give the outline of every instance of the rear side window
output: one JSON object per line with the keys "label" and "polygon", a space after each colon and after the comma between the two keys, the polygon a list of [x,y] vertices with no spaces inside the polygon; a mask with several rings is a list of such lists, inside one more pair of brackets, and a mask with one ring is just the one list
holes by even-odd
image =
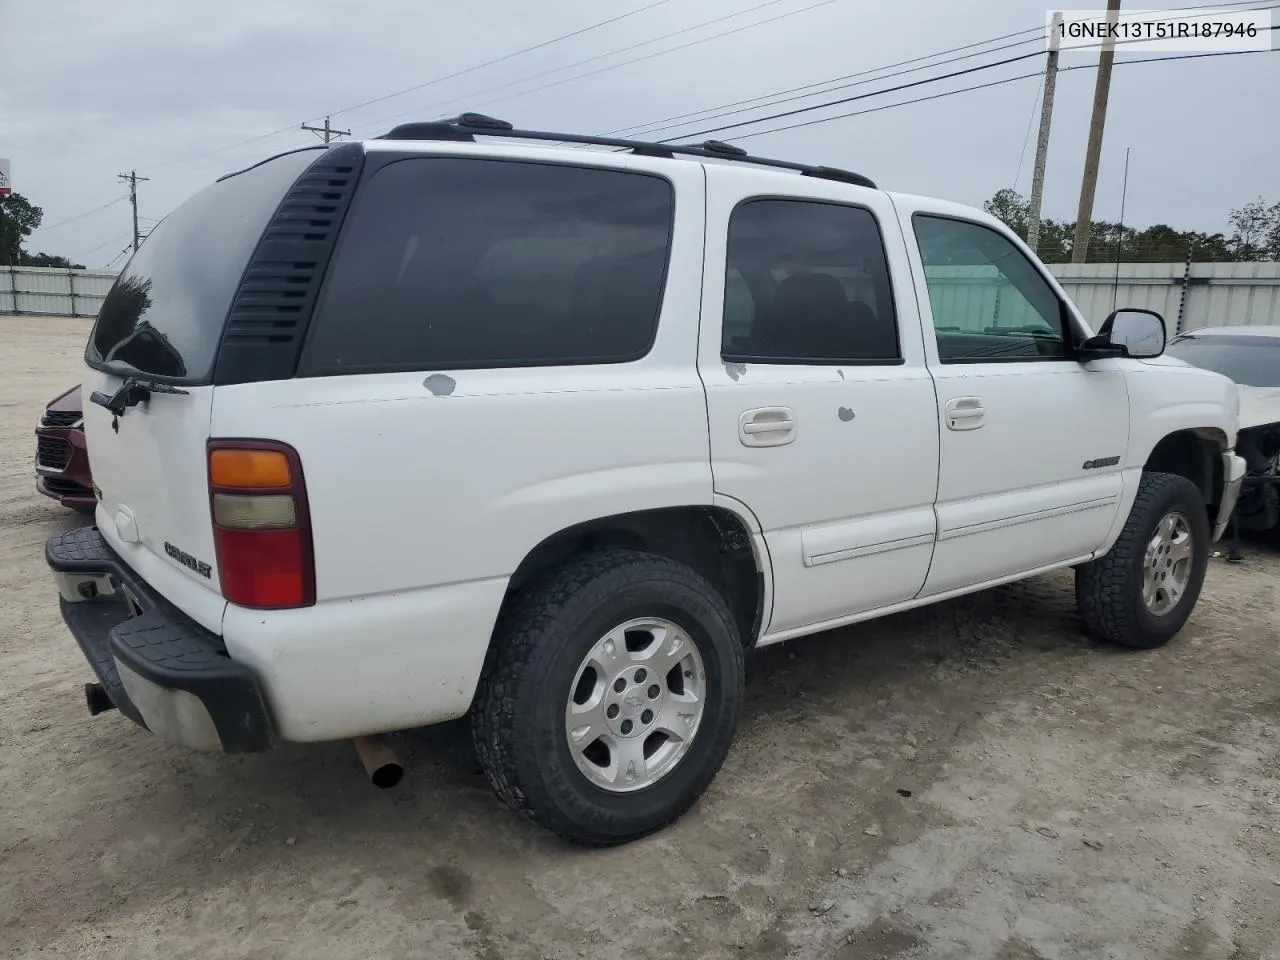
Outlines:
{"label": "rear side window", "polygon": [[374,174],[355,197],[303,356],[299,375],[622,362],[641,358],[652,345],[658,321],[672,230],[674,199],[670,182],[652,175],[559,165],[455,158],[398,160]]}
{"label": "rear side window", "polygon": [[280,156],[211,185],[184,202],[157,225],[125,267],[103,303],[86,348],[86,362],[95,367],[131,367],[152,376],[191,383],[206,382],[210,376],[230,305],[251,255],[283,196],[306,168],[323,152],[322,148],[302,150]]}
{"label": "rear side window", "polygon": [[761,199],[741,203],[731,215],[728,233],[726,288],[722,325],[722,358],[728,361],[806,364],[893,364],[901,362],[896,318],[882,236],[874,216],[866,208],[813,201]]}

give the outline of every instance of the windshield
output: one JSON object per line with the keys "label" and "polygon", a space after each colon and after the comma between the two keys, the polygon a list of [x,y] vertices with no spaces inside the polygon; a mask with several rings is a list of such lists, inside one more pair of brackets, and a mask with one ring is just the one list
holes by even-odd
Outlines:
{"label": "windshield", "polygon": [[207,187],[162,219],[132,257],[103,302],[84,355],[89,366],[111,365],[153,376],[193,383],[209,379],[231,302],[247,264],[267,224],[288,188],[317,156],[317,149],[306,149],[279,156]]}
{"label": "windshield", "polygon": [[1280,338],[1244,335],[1220,335],[1198,336],[1193,334],[1174,341],[1166,350],[1169,355],[1205,369],[1225,375],[1239,384],[1257,387],[1280,387]]}

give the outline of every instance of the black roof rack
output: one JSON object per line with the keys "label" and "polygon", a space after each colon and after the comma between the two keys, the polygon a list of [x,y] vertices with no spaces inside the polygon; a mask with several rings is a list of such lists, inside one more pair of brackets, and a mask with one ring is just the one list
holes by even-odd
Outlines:
{"label": "black roof rack", "polygon": [[796,171],[806,176],[843,182],[875,189],[876,185],[871,179],[855,172],[824,166],[815,166],[752,156],[740,147],[710,139],[699,145],[675,145],[596,136],[515,129],[511,123],[476,113],[464,113],[454,119],[401,124],[376,139],[386,140],[417,141],[427,140],[473,142],[477,136],[569,143],[621,148],[638,155],[662,157],[681,155],[713,159],[731,160]]}

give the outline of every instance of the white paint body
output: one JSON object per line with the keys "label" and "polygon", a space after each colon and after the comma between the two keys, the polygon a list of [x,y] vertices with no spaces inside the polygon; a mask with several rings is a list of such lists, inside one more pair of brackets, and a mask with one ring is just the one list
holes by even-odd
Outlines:
{"label": "white paint body", "polygon": [[[747,165],[510,145],[422,143],[424,155],[511,157],[658,172],[676,187],[673,246],[656,343],[644,359],[616,365],[449,371],[457,386],[446,396],[423,388],[432,370],[192,388],[185,396],[157,396],[113,427],[101,406],[85,405],[92,468],[103,493],[96,520],[111,546],[166,598],[222,637],[231,656],[256,670],[280,735],[298,741],[333,739],[445,721],[468,711],[510,575],[539,543],[574,524],[639,510],[694,505],[719,505],[737,513],[750,531],[766,594],[759,643],[767,644],[1078,563],[1110,549],[1130,508],[1143,464],[1160,438],[1180,429],[1210,431],[1229,450],[1236,434],[1236,387],[1226,378],[1180,364],[1128,360],[942,365],[938,360],[924,276],[909,219],[918,210],[986,223],[1020,244],[999,222],[971,208]],[[874,213],[884,237],[905,363],[895,366],[833,367],[752,363],[730,369],[719,359],[728,216],[737,202],[758,195],[860,204]],[[304,471],[315,547],[317,603],[301,610],[259,611],[228,605],[219,595],[216,563],[207,579],[165,555],[166,539],[213,563],[204,444],[210,438],[256,437],[286,442],[298,451]],[[744,413],[782,407],[793,420],[794,436],[785,444],[747,445],[740,430]],[[972,430],[946,427],[950,400],[979,398],[982,421]],[[115,390],[118,379],[88,369],[84,390]],[[1082,462],[1119,456],[1112,468],[1082,471]],[[407,147],[375,140],[368,151]]]}

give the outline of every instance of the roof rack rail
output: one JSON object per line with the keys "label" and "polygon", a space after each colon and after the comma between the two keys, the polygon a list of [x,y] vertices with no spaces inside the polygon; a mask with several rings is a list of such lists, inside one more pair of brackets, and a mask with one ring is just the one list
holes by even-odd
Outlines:
{"label": "roof rack rail", "polygon": [[806,176],[837,181],[876,189],[876,183],[862,174],[826,166],[815,166],[752,156],[740,147],[710,139],[699,145],[682,145],[648,142],[597,136],[516,129],[511,123],[477,113],[464,113],[453,119],[400,124],[376,139],[407,141],[428,140],[474,142],[477,136],[591,145],[620,148],[638,155],[670,158],[677,155],[736,161],[796,171]]}

